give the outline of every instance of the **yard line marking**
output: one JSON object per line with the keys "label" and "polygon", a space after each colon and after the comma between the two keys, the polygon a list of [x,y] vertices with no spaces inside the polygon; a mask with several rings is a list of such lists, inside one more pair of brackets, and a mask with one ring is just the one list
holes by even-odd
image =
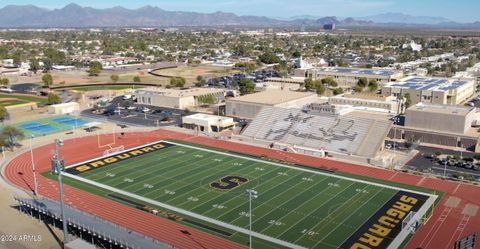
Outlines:
{"label": "yard line marking", "polygon": [[[323,223],[328,217],[329,219],[330,214],[321,219],[313,228],[309,229],[313,231],[314,231],[317,226],[322,225],[323,228],[322,222]],[[325,204],[327,204],[333,199],[341,193],[342,193],[346,190],[351,186],[354,184],[351,184],[346,188],[336,195],[328,200]],[[344,202],[343,204],[335,208],[332,212],[333,213],[343,207],[348,202]],[[303,238],[306,234],[303,234],[294,241],[294,243],[295,243]],[[354,195],[353,195],[351,199],[353,199],[358,195],[360,195],[360,193],[358,192]],[[295,225],[301,222],[307,218],[308,217],[305,217],[295,224]],[[313,213],[319,210],[319,208],[316,208],[315,210],[310,213]],[[364,189],[369,186],[367,185],[362,188],[363,189]],[[284,231],[279,237],[285,233]]]}
{"label": "yard line marking", "polygon": [[[382,189],[373,195],[358,208],[355,212],[351,212],[351,214],[346,217],[343,221],[338,224],[335,228],[331,229],[331,230],[327,235],[323,236],[323,238],[314,245],[313,248],[317,248],[315,247],[322,242],[332,233],[340,226],[342,226],[344,225],[344,221],[348,219],[355,214],[362,208],[371,200],[376,196],[383,191],[383,187]],[[338,246],[340,246],[344,243],[342,242],[343,243]],[[315,230],[315,228],[311,229],[314,230]]]}
{"label": "yard line marking", "polygon": [[[74,179],[80,181],[105,189],[110,191],[146,202],[151,204],[157,206],[188,216],[208,222],[217,225],[246,234],[250,234],[250,230],[240,227],[218,220],[208,217],[186,210],[164,203],[149,199],[142,196],[118,189],[87,179],[74,175],[67,173],[62,173],[66,176]],[[295,244],[274,238],[266,235],[251,231],[251,236],[261,239],[283,246],[291,248],[300,249],[307,248]]]}
{"label": "yard line marking", "polygon": [[[326,192],[329,189],[333,187],[331,186],[327,186],[329,187],[325,188],[321,191],[315,195],[315,197],[319,194]],[[276,210],[277,209],[273,209],[265,215],[259,218],[258,220],[259,220],[264,217]],[[266,230],[272,226],[270,225],[259,231],[262,232]],[[302,192],[303,193],[309,190],[318,184],[314,184],[314,185]],[[319,183],[323,182],[329,178],[326,178],[321,181],[317,183]],[[300,207],[298,206],[296,208],[292,210],[292,212]],[[291,226],[290,226],[291,228],[298,223],[298,222]],[[306,215],[309,217],[309,214],[313,213],[311,211],[310,213]],[[281,220],[286,217],[281,217],[280,220]],[[302,206],[306,204],[307,203],[303,203],[305,204],[299,205]],[[331,197],[329,200],[335,197]],[[314,198],[310,198],[311,201]],[[349,186],[353,185],[353,183],[350,185]],[[337,182],[339,181],[341,180],[337,180]],[[328,201],[324,202],[327,203]],[[317,208],[314,209],[317,210]],[[277,236],[280,237],[280,236],[281,235]],[[288,189],[289,190],[292,188]]]}

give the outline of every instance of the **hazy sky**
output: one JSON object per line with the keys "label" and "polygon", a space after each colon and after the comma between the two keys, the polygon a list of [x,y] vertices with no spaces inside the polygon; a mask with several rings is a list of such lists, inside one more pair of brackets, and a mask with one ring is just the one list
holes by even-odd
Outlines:
{"label": "hazy sky", "polygon": [[322,16],[333,15],[343,17],[353,17],[370,15],[389,12],[400,12],[413,15],[436,16],[445,17],[455,21],[464,22],[480,21],[480,0],[126,0],[122,1],[114,0],[77,0],[73,1],[55,0],[45,0],[41,1],[27,0],[0,0],[0,7],[11,4],[21,5],[28,4],[34,4],[42,7],[51,8],[60,8],[72,2],[76,3],[83,6],[89,6],[97,8],[105,8],[115,6],[121,6],[129,8],[137,8],[146,5],[156,6],[168,10],[176,10],[206,12],[224,11],[244,15],[248,14],[255,15],[260,15],[272,17],[288,17],[300,15],[307,15]]}

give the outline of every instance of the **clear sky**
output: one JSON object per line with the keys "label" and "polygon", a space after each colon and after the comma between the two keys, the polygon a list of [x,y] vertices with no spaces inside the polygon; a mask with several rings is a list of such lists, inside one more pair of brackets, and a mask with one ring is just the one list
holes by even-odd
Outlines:
{"label": "clear sky", "polygon": [[115,0],[44,0],[40,1],[28,0],[0,0],[0,7],[11,4],[21,5],[28,4],[33,4],[42,7],[51,8],[60,8],[72,2],[84,6],[88,6],[98,8],[104,8],[116,6],[122,6],[128,8],[137,8],[146,5],[156,6],[168,10],[180,10],[185,11],[208,12],[222,11],[231,12],[242,15],[257,15],[273,17],[288,17],[302,15],[325,16],[356,17],[365,16],[389,12],[399,12],[412,15],[433,16],[445,17],[455,21],[464,22],[480,21],[480,0],[125,0],[121,1]]}

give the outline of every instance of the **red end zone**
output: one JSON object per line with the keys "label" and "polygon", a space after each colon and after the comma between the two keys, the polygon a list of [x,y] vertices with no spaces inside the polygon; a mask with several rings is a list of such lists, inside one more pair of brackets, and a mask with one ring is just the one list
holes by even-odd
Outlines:
{"label": "red end zone", "polygon": [[[406,248],[453,248],[453,244],[456,240],[474,232],[480,232],[480,215],[467,215],[464,208],[468,205],[480,206],[480,187],[461,183],[447,181],[351,164],[278,151],[242,144],[189,135],[165,130],[158,130],[153,132],[139,133],[128,133],[117,140],[117,144],[129,148],[162,139],[172,138],[217,147],[224,149],[289,161],[296,163],[334,168],[341,171],[435,189],[446,193],[436,208],[434,213],[429,222],[420,228],[408,244]],[[64,189],[67,204],[133,230],[181,248],[198,248],[199,244],[186,237],[179,231],[188,229],[197,242],[207,248],[246,248],[244,246],[190,227],[186,227],[169,220],[160,218],[138,210],[66,185]],[[65,145],[60,148],[60,155],[66,155],[65,160],[66,165],[80,162],[103,155],[105,148],[98,148],[98,141],[96,136],[65,140]],[[26,152],[18,156],[8,163],[3,172],[6,179],[15,185],[30,191],[33,181],[30,162],[30,153]],[[52,144],[34,149],[34,154],[39,172],[50,171]],[[57,183],[46,178],[39,176],[39,194],[54,199],[58,199]],[[454,207],[445,205],[447,200],[452,196],[460,199],[460,203]]]}

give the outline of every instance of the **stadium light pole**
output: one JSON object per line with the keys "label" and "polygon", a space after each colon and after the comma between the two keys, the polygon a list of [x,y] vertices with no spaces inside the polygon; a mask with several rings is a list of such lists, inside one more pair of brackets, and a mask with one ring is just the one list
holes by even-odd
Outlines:
{"label": "stadium light pole", "polygon": [[444,178],[446,178],[446,174],[447,162],[449,161],[445,160],[444,167]]}
{"label": "stadium light pole", "polygon": [[30,138],[30,151],[31,157],[32,171],[34,183],[34,195],[37,196],[38,194],[38,186],[36,177],[36,173],[34,157],[33,152],[32,141],[34,137],[34,135],[31,135]]}
{"label": "stadium light pole", "polygon": [[247,189],[246,192],[249,198],[249,248],[251,249],[252,247],[252,198],[258,198],[258,192],[252,189]]}
{"label": "stadium light pole", "polygon": [[62,183],[62,172],[64,168],[64,162],[59,157],[59,147],[63,145],[63,141],[64,140],[56,138],[54,142],[55,147],[52,162],[54,169],[54,173],[55,171],[58,175],[59,197],[60,195],[60,205],[62,220],[64,237],[63,246],[68,242],[68,230],[67,223],[65,215],[64,200],[63,188]]}

